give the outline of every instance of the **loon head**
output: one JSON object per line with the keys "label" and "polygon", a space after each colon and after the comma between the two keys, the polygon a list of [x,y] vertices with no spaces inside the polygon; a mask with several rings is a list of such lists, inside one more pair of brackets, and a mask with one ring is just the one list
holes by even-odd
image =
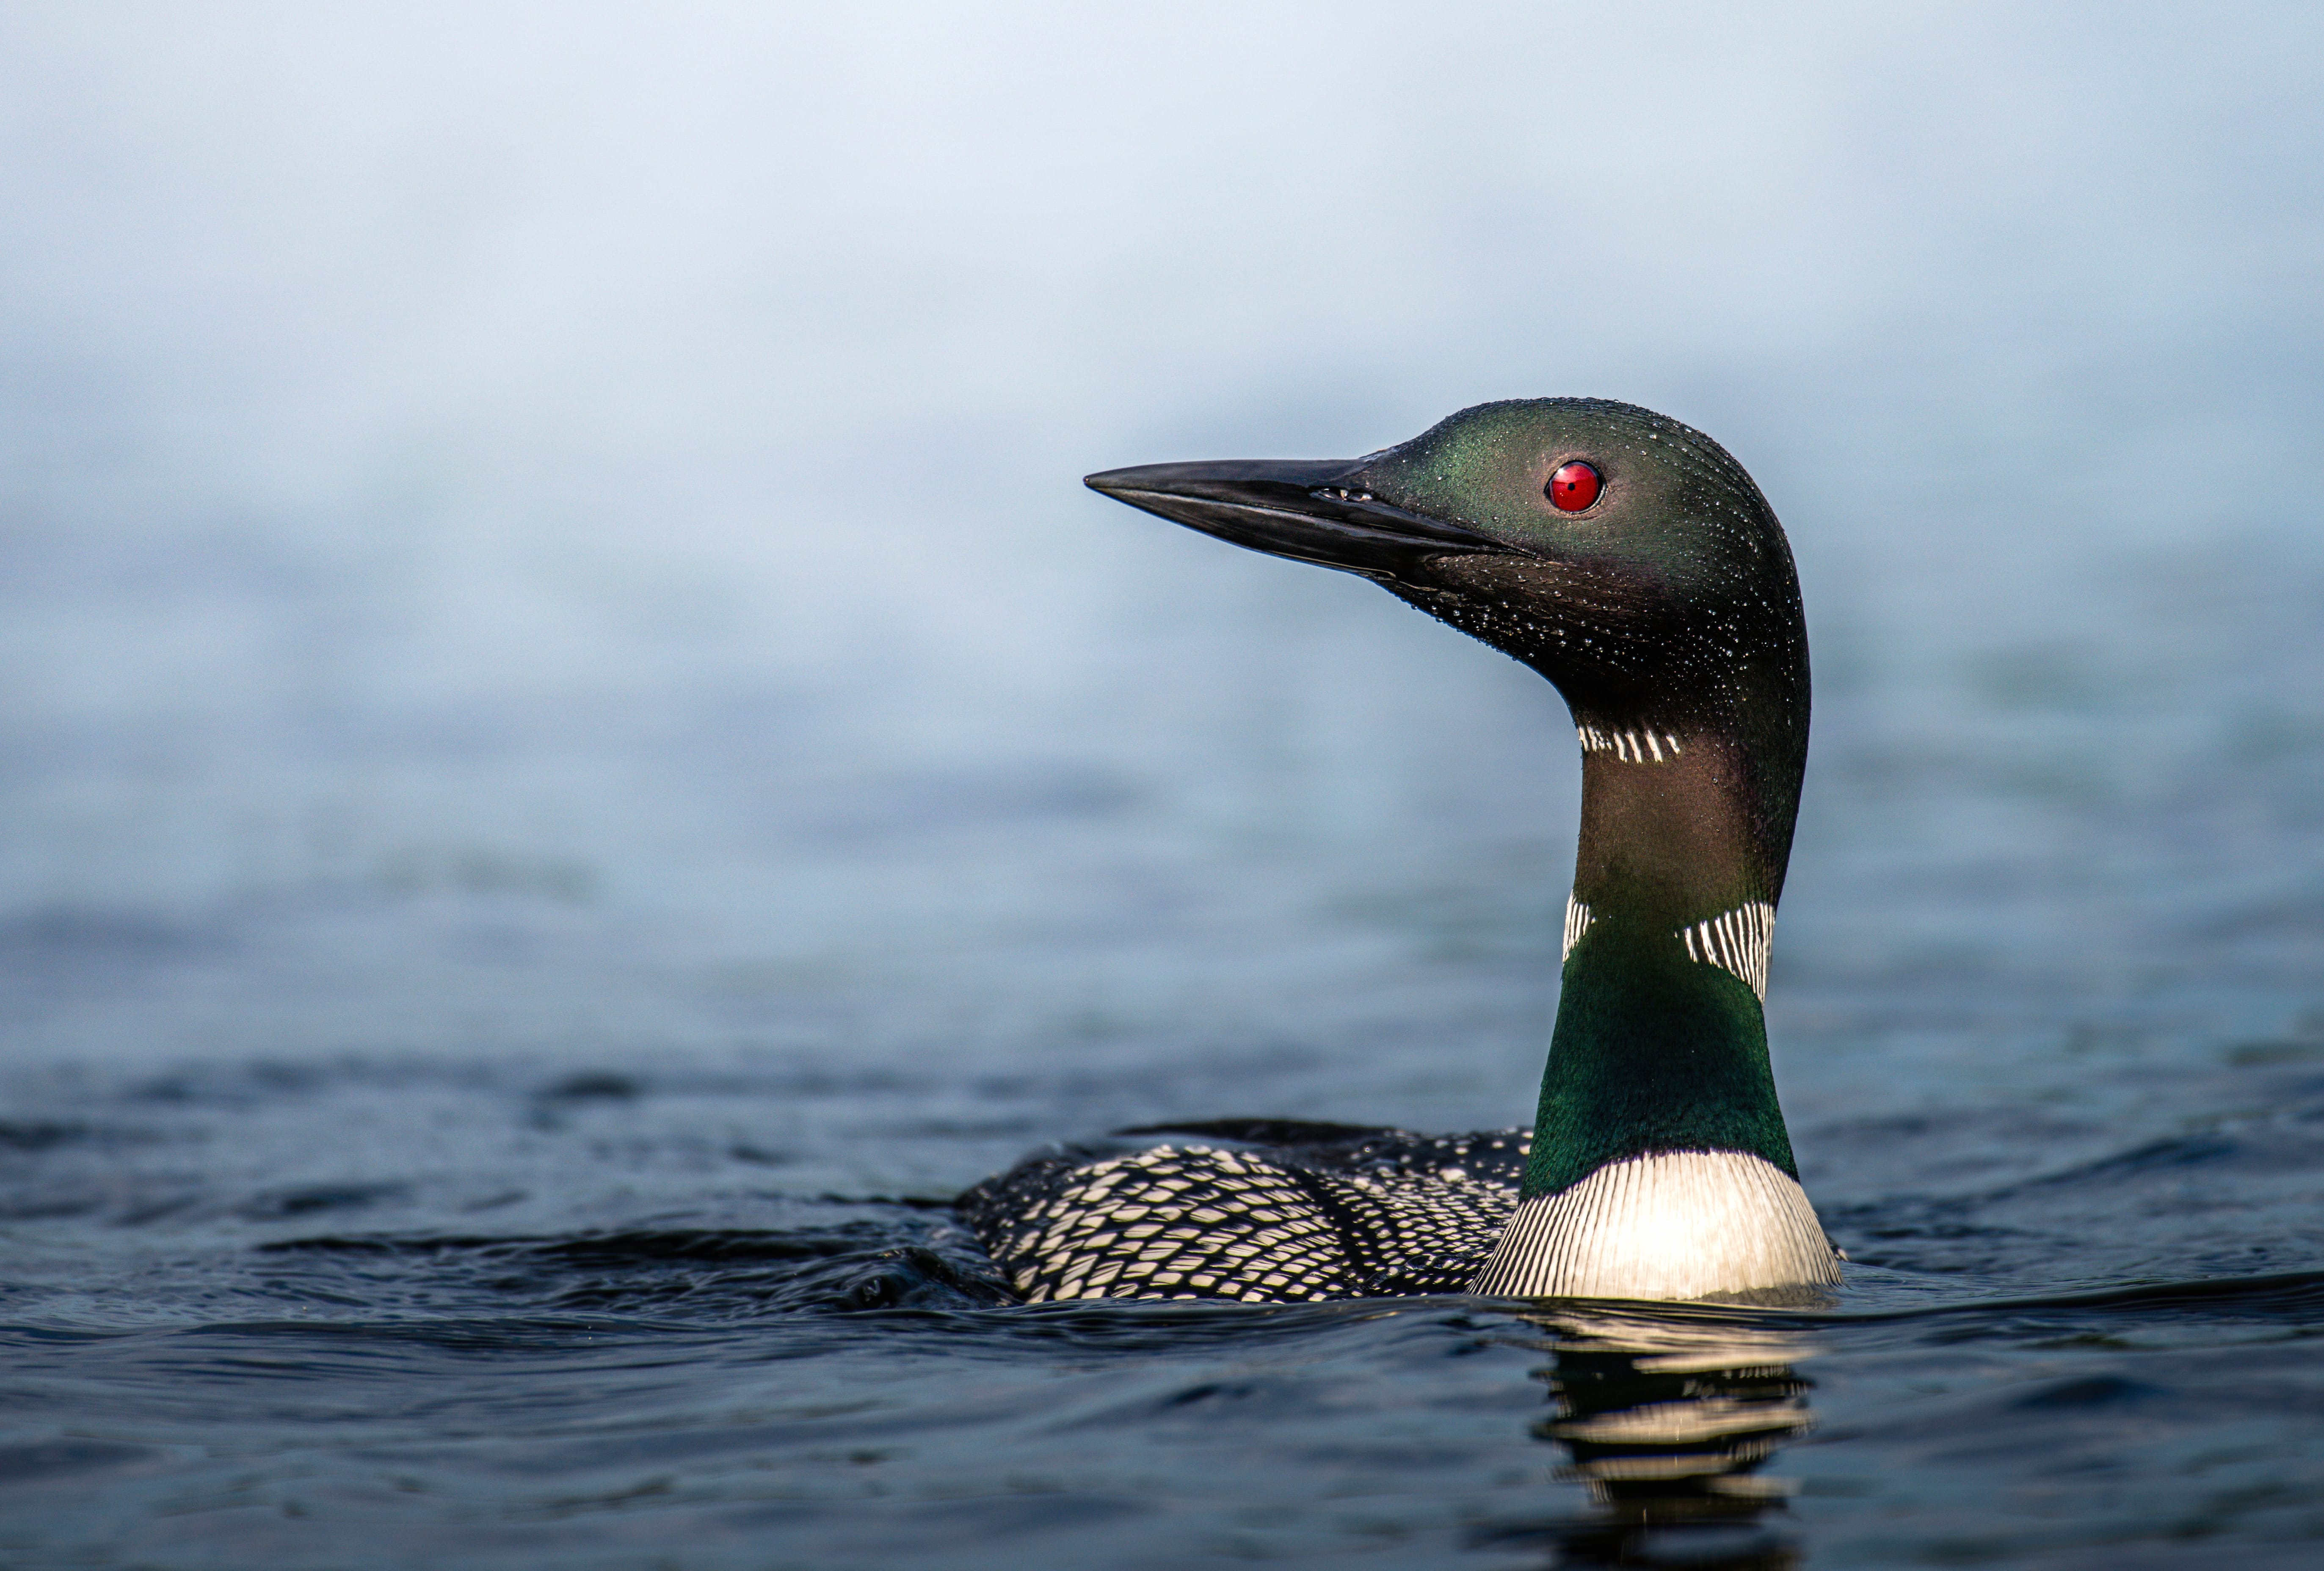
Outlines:
{"label": "loon head", "polygon": [[1237,545],[1356,574],[1534,668],[1556,686],[1571,710],[1583,759],[1582,819],[1564,936],[1563,984],[1520,1204],[1475,1288],[1485,1292],[1664,1299],[1779,1293],[1837,1280],[1831,1250],[1803,1192],[1769,1068],[1763,1011],[1768,947],[1789,854],[1807,745],[1811,680],[1796,574],[1780,524],[1749,475],[1715,441],[1637,406],[1590,398],[1491,402],[1462,411],[1410,440],[1356,460],[1208,462],[1139,466],[1089,476],[1093,490]]}

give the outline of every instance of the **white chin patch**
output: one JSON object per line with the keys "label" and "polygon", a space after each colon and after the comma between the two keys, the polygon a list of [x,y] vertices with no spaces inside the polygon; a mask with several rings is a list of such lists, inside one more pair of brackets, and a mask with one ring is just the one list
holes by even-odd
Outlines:
{"label": "white chin patch", "polygon": [[1830,1285],[1840,1280],[1835,1255],[1800,1184],[1767,1161],[1747,1153],[1688,1152],[1641,1156],[1607,1164],[1562,1191],[1521,1201],[1470,1291],[1483,1296],[1547,1296],[1682,1300]]}

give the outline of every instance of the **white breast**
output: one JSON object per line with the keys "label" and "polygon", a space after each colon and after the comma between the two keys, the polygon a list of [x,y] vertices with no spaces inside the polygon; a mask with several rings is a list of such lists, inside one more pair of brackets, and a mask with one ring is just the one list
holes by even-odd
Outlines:
{"label": "white breast", "polygon": [[1562,1191],[1521,1201],[1470,1291],[1486,1296],[1558,1296],[1680,1300],[1832,1283],[1840,1281],[1837,1261],[1811,1204],[1797,1181],[1761,1157],[1733,1152],[1649,1154],[1608,1164]]}

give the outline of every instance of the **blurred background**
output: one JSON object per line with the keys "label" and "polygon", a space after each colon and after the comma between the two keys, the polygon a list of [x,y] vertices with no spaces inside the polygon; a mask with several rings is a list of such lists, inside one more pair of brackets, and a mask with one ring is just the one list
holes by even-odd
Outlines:
{"label": "blurred background", "polygon": [[1491,1125],[1528,1118],[1550,1015],[1579,776],[1561,703],[1537,679],[1355,580],[1232,551],[1084,493],[1082,473],[1139,461],[1360,454],[1489,398],[1582,392],[1640,401],[1717,436],[1760,480],[1796,547],[1816,649],[1818,729],[1770,1006],[1796,1137],[1827,1185],[1872,1194],[1932,1108],[2171,1127],[2190,1073],[2317,1053],[2324,1004],[2324,549],[2310,491],[2324,422],[2323,29],[2307,6],[1381,5],[16,5],[0,14],[0,956],[11,1093],[24,1107],[114,1095],[236,1101],[235,1135],[101,1192],[132,1210],[174,1184],[236,1216],[248,1193],[328,1194],[413,1222],[438,1184],[574,1206],[572,1182],[509,1181],[552,1122],[448,1111],[478,1088],[630,1120],[585,1170],[625,1193],[761,1182],[945,1194],[1036,1143],[1134,1119],[1243,1113]]}

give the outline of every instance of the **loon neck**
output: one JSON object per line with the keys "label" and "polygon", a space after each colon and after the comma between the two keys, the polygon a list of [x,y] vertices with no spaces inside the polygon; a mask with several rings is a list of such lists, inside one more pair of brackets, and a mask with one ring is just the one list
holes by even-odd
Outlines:
{"label": "loon neck", "polygon": [[1774,917],[1788,856],[1804,740],[1789,747],[1791,726],[1776,723],[1776,736],[1746,734],[1743,728],[1640,713],[1611,718],[1575,709],[1583,757],[1583,798],[1575,878],[1565,925],[1563,989],[1523,1193],[1544,1196],[1568,1188],[1610,1162],[1668,1152],[1736,1152],[1759,1157],[1794,1179],[1797,1171],[1772,1079],[1762,1006]]}

